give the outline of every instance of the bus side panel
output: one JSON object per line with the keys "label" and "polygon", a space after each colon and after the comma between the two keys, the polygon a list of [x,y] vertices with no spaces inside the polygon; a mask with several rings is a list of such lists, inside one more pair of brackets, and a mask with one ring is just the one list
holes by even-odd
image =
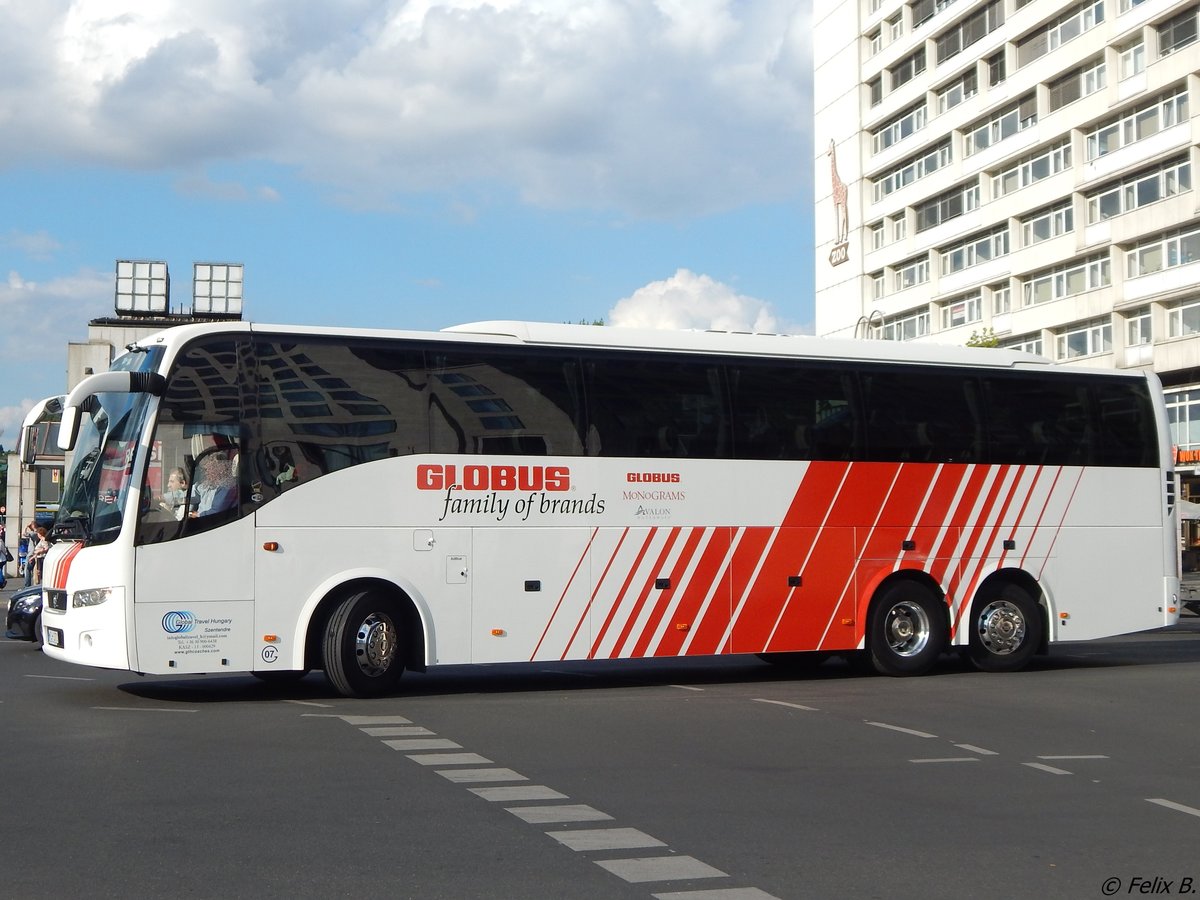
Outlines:
{"label": "bus side panel", "polygon": [[560,528],[483,527],[474,530],[473,624],[470,654],[473,662],[507,662],[540,659],[580,659],[589,656],[591,632],[586,616],[591,585],[588,555],[595,528]]}

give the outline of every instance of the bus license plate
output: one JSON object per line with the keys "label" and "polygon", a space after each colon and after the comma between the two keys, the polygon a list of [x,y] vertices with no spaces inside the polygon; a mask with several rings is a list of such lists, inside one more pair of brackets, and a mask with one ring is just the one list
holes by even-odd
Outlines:
{"label": "bus license plate", "polygon": [[63,648],[63,634],[62,630],[56,628],[46,627],[46,641],[48,645],[58,648]]}

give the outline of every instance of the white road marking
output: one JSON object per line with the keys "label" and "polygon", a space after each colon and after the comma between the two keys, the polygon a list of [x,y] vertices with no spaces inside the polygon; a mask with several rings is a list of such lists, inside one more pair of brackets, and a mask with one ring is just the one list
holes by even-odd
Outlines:
{"label": "white road marking", "polygon": [[510,807],[506,810],[530,824],[559,824],[573,822],[612,820],[613,817],[588,805],[568,805],[519,807]]}
{"label": "white road marking", "polygon": [[452,782],[464,784],[469,783],[479,783],[525,781],[530,780],[525,776],[520,774],[509,768],[488,768],[486,769],[456,769],[440,770],[436,773]]}
{"label": "white road marking", "polygon": [[702,692],[706,689],[702,688],[688,685],[673,684],[668,686],[684,690],[688,690],[698,692]]}
{"label": "white road marking", "polygon": [[1052,774],[1061,775],[1071,775],[1072,773],[1066,770],[1043,764],[1037,763],[1027,762],[1021,764],[1025,766]]}
{"label": "white road marking", "polygon": [[397,740],[386,740],[382,742],[394,749],[401,751],[455,749],[462,749],[460,744],[446,739],[399,739]]}
{"label": "white road marking", "polygon": [[976,762],[980,761],[978,757],[955,757],[951,758],[936,758],[910,759],[909,762],[917,764],[934,763],[949,763]]}
{"label": "white road marking", "polygon": [[192,709],[158,708],[138,707],[95,706],[90,708],[97,710],[114,711],[149,712],[182,713],[195,713],[199,710]]}
{"label": "white road marking", "polygon": [[336,717],[341,719],[351,725],[360,726],[405,725],[412,724],[411,720],[401,716],[395,715],[341,715]]}
{"label": "white road marking", "polygon": [[1037,758],[1041,760],[1078,760],[1101,759],[1108,759],[1109,757],[1105,755],[1039,755]]}
{"label": "white road marking", "polygon": [[999,755],[994,751],[992,751],[969,744],[954,744],[954,746],[960,749],[986,756]]}
{"label": "white road marking", "polygon": [[866,721],[865,724],[919,737],[924,738],[936,738],[937,735],[912,729],[880,722],[870,721]]}
{"label": "white road marking", "polygon": [[658,900],[781,900],[757,888],[737,888],[658,893],[651,895]]}
{"label": "white road marking", "polygon": [[94,681],[96,679],[90,677],[70,676],[39,675],[35,674],[26,674],[24,677],[28,678],[54,680]]}
{"label": "white road marking", "polygon": [[471,792],[490,802],[506,802],[536,800],[551,800],[568,799],[568,796],[543,785],[531,785],[516,787],[484,787],[468,788]]}
{"label": "white road marking", "polygon": [[401,726],[387,726],[365,727],[359,729],[366,734],[373,737],[429,736],[436,734],[424,727],[413,725]]}
{"label": "white road marking", "polygon": [[665,843],[635,828],[605,828],[603,829],[585,829],[545,832],[550,836],[572,850],[579,851],[640,849],[660,847],[666,847]]}
{"label": "white road marking", "polygon": [[809,711],[820,711],[816,708],[800,704],[776,700],[761,698],[755,698],[755,702],[777,705],[800,710]]}
{"label": "white road marking", "polygon": [[728,877],[727,874],[691,856],[666,856],[660,857],[602,860],[595,860],[596,864],[628,882],[635,883],[672,880],[688,880],[706,878]]}
{"label": "white road marking", "polygon": [[423,766],[444,765],[485,764],[491,764],[493,761],[478,754],[467,752],[462,753],[426,754],[410,754],[407,758]]}
{"label": "white road marking", "polygon": [[1165,799],[1157,798],[1146,798],[1148,802],[1167,808],[1195,816],[1200,817],[1200,809],[1173,802]]}
{"label": "white road marking", "polygon": [[332,708],[332,704],[327,704],[311,701],[289,700],[284,700],[281,702],[289,703],[297,705],[321,708]]}

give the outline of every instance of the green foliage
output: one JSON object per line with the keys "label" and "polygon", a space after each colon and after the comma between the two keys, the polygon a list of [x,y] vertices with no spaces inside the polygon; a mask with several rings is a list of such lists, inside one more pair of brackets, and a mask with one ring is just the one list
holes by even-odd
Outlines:
{"label": "green foliage", "polygon": [[978,331],[973,331],[966,343],[967,347],[991,348],[995,348],[999,347],[999,339],[995,334],[993,329],[989,327]]}

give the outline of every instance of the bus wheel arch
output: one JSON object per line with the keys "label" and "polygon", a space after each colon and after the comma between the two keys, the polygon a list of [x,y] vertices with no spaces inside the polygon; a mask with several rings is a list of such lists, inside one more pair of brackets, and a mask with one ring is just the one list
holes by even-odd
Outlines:
{"label": "bus wheel arch", "polygon": [[949,619],[944,595],[937,584],[924,573],[901,571],[883,580],[873,592],[867,611],[865,638],[866,651],[875,670],[881,674],[899,676],[923,674],[933,665],[946,647],[949,639]]}
{"label": "bus wheel arch", "polygon": [[1026,572],[1014,569],[998,571],[987,578],[975,593],[965,625],[968,631],[967,655],[978,669],[990,672],[1009,672],[1022,669],[1036,653],[1043,651],[1048,640],[1048,626],[1046,609],[1042,601],[1042,592],[1036,580]]}
{"label": "bus wheel arch", "polygon": [[306,665],[324,670],[329,681],[342,695],[362,697],[384,694],[393,688],[405,669],[424,670],[425,651],[424,630],[420,616],[410,596],[394,584],[378,579],[359,579],[340,586],[325,596],[311,618],[306,641]]}

